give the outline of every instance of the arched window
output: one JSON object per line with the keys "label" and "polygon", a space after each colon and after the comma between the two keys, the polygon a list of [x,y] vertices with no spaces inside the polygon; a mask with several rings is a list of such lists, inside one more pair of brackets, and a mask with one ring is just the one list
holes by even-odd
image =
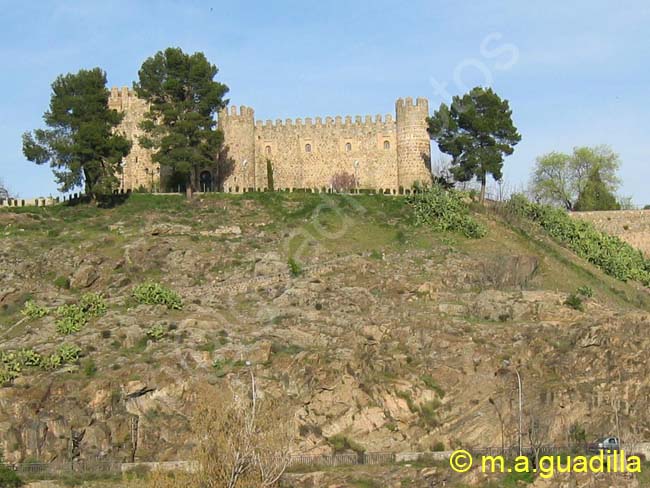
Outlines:
{"label": "arched window", "polygon": [[271,146],[267,145],[265,149],[267,155],[270,155],[271,153]]}
{"label": "arched window", "polygon": [[352,150],[352,146],[350,142],[346,143],[345,148],[346,151],[349,152]]}
{"label": "arched window", "polygon": [[384,140],[384,148],[385,150],[389,150],[390,148],[390,143],[387,139],[385,142]]}
{"label": "arched window", "polygon": [[312,147],[311,144],[306,144],[305,147],[305,152],[310,153],[312,151]]}

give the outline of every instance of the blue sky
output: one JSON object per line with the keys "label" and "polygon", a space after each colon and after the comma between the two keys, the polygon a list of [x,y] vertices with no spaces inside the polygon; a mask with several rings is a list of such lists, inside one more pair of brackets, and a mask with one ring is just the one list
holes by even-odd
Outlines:
{"label": "blue sky", "polygon": [[254,106],[258,119],[394,113],[394,99],[406,96],[429,98],[431,109],[476,85],[490,85],[503,97],[509,99],[522,140],[505,164],[505,179],[513,189],[526,184],[536,155],[553,150],[568,151],[576,145],[610,144],[621,156],[622,195],[632,196],[636,204],[650,203],[650,45],[650,3],[642,1],[491,1],[435,0],[402,2],[390,1],[227,1],[0,1],[0,57],[4,71],[0,78],[0,176],[11,189],[24,197],[57,193],[49,167],[33,165],[22,157],[20,134],[40,126],[49,102],[50,84],[58,74],[99,66],[108,72],[109,85],[131,85],[143,60],[167,46],[178,46],[189,52],[202,51],[221,69],[217,79],[229,85],[231,104]]}

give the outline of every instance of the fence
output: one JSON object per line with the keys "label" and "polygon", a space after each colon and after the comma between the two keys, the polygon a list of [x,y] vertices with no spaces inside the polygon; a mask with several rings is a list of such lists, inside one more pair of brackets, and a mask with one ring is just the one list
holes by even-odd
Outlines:
{"label": "fence", "polygon": [[[92,473],[119,474],[137,469],[152,470],[180,470],[191,471],[196,469],[197,463],[190,461],[148,462],[125,463],[109,460],[76,460],[72,462],[34,463],[5,464],[6,467],[24,475],[56,475],[74,472],[83,473]],[[454,451],[442,451],[440,452],[408,452],[394,453],[386,452],[342,453],[327,455],[295,455],[290,458],[289,466],[328,467],[359,465],[382,465],[406,462],[425,462],[446,461]],[[466,449],[474,456],[500,456],[513,459],[519,455],[518,446],[509,446],[504,448],[497,447],[471,448]],[[575,447],[561,446],[543,446],[539,451],[539,455],[560,455],[569,453],[587,455],[593,453],[584,446]],[[650,443],[633,443],[622,447],[628,455],[641,455],[650,459]],[[534,456],[532,447],[523,447],[522,454],[526,456]]]}

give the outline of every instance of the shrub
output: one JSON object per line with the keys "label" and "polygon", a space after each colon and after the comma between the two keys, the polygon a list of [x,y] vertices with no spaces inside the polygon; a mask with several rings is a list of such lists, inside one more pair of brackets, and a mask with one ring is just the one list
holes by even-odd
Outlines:
{"label": "shrub", "polygon": [[444,398],[445,394],[445,392],[430,375],[424,375],[420,378],[426,386],[430,389],[434,391],[435,391],[439,398]]}
{"label": "shrub", "polygon": [[634,280],[650,286],[650,261],[645,258],[640,250],[636,249],[619,238],[599,231],[590,223],[583,220],[571,218],[565,210],[549,206],[530,202],[520,194],[511,198],[506,207],[508,213],[529,219],[538,224],[554,239],[611,276],[622,281]]}
{"label": "shrub", "polygon": [[434,443],[432,447],[432,451],[435,452],[441,452],[445,451],[445,447],[443,442],[441,441],[437,441],[439,442]]}
{"label": "shrub", "polygon": [[82,296],[80,300],[79,305],[81,309],[87,316],[92,317],[97,317],[101,316],[105,314],[107,310],[107,306],[105,301],[103,297],[100,293],[87,293]]}
{"label": "shrub", "polygon": [[416,225],[428,225],[437,231],[447,231],[459,233],[469,238],[480,238],[485,236],[487,232],[485,226],[474,220],[469,214],[469,206],[460,192],[453,190],[446,190],[437,184],[420,192],[414,193],[407,197],[407,201],[414,209]]}
{"label": "shrub", "polygon": [[341,192],[349,192],[357,187],[357,181],[354,175],[346,172],[340,172],[333,175],[330,181],[331,186],[334,191]]}
{"label": "shrub", "polygon": [[36,367],[42,365],[42,356],[31,349],[23,349],[16,352],[0,352],[0,385],[11,383],[17,378],[19,377],[24,367]]}
{"label": "shrub", "polygon": [[46,307],[38,305],[33,300],[29,300],[25,303],[21,313],[22,315],[31,319],[35,319],[44,317],[44,316],[48,315],[49,311]]}
{"label": "shrub", "polygon": [[288,263],[289,269],[291,276],[296,277],[301,275],[302,273],[302,268],[298,262],[293,258],[289,258]]}
{"label": "shrub", "polygon": [[67,344],[62,344],[57,351],[53,353],[44,360],[42,364],[43,368],[52,370],[60,367],[66,364],[76,363],[79,359],[81,355],[81,348],[75,345]]}
{"label": "shrub", "polygon": [[576,293],[570,293],[564,303],[566,305],[575,310],[584,311],[583,300],[581,296]]}
{"label": "shrub", "polygon": [[80,331],[87,323],[88,319],[81,306],[75,304],[70,305],[65,305],[59,306],[56,310],[57,319],[55,322],[57,332],[63,335],[69,335]]}
{"label": "shrub", "polygon": [[148,338],[154,341],[158,341],[162,339],[166,336],[166,331],[163,325],[158,324],[151,327],[147,330],[146,334]]}
{"label": "shrub", "polygon": [[588,286],[585,285],[578,288],[576,293],[586,298],[591,298],[594,296],[594,292],[592,288]]}
{"label": "shrub", "polygon": [[85,376],[90,378],[95,376],[97,372],[97,367],[93,359],[91,358],[87,358],[83,363],[83,369]]}
{"label": "shrub", "polygon": [[69,289],[70,287],[70,282],[69,278],[62,276],[60,276],[55,279],[53,283],[56,287],[64,289]]}
{"label": "shrub", "polygon": [[166,287],[158,283],[150,282],[145,282],[135,287],[133,291],[133,296],[139,303],[153,305],[165,305],[169,309],[181,310],[183,306],[181,297],[177,293]]}
{"label": "shrub", "polygon": [[23,481],[20,478],[17,473],[8,467],[1,464],[2,460],[0,458],[0,487],[5,488],[18,488],[24,485]]}
{"label": "shrub", "polygon": [[365,448],[354,441],[345,436],[341,434],[337,434],[333,436],[326,439],[330,445],[331,445],[335,452],[339,452],[347,450],[351,450],[360,453],[365,452]]}
{"label": "shrub", "polygon": [[22,349],[16,353],[17,358],[20,364],[29,367],[39,367],[42,361],[42,356],[38,353],[32,349]]}
{"label": "shrub", "polygon": [[420,405],[420,416],[429,427],[435,427],[439,424],[437,416],[437,409],[439,408],[440,404],[439,400],[435,399]]}

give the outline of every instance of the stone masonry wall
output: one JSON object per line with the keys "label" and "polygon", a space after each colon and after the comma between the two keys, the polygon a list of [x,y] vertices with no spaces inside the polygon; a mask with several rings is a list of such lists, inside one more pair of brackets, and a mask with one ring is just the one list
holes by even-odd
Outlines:
{"label": "stone masonry wall", "polygon": [[148,109],[147,104],[136,96],[134,92],[126,87],[120,89],[113,87],[109,99],[109,108],[116,110],[125,114],[123,119],[117,130],[123,133],[132,141],[133,145],[129,155],[124,160],[122,175],[117,175],[121,190],[136,190],[141,187],[151,191],[159,187],[160,173],[160,166],[151,160],[151,151],[141,147],[137,138],[142,135],[142,131],[138,126]]}
{"label": "stone masonry wall", "polygon": [[[267,173],[267,160],[271,160],[275,189],[311,188],[316,189],[330,188],[333,176],[343,172],[356,176],[359,189],[381,189],[396,193],[400,187],[410,189],[415,181],[431,182],[430,159],[430,143],[427,131],[428,101],[421,98],[414,103],[411,98],[396,101],[396,119],[391,115],[333,117],[266,122],[255,121],[253,108],[229,106],[218,114],[218,125],[224,134],[224,157],[230,167],[221,178],[217,174],[218,168],[203,168],[199,172],[210,171],[213,183],[223,179],[223,190],[229,192],[240,192],[250,188],[260,190],[268,188]],[[155,189],[159,187],[160,167],[151,161],[151,152],[138,145],[137,138],[142,133],[138,126],[147,110],[146,104],[126,88],[112,88],[109,106],[126,114],[118,130],[123,131],[134,143],[131,153],[125,160],[123,175],[119,175],[121,189]]]}
{"label": "stone masonry wall", "polygon": [[255,128],[257,181],[259,186],[268,186],[266,175],[266,159],[272,162],[275,188],[329,188],[334,175],[344,172],[356,176],[359,188],[397,188],[397,160],[395,123],[391,116],[384,117],[376,116],[374,120],[370,117],[328,117],[324,120],[307,118],[303,123],[302,119],[262,123],[258,121]]}
{"label": "stone masonry wall", "polygon": [[572,217],[586,220],[593,223],[599,230],[619,237],[631,245],[643,251],[646,256],[650,257],[650,210],[622,210],[618,211],[572,212]]}

